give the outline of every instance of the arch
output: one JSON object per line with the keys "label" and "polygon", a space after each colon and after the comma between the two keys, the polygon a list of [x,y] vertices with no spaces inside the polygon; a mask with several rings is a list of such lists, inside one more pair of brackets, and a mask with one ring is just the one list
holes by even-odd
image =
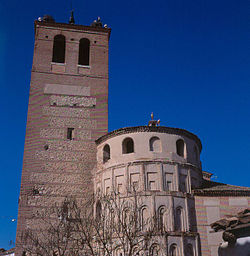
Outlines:
{"label": "arch", "polygon": [[159,246],[158,244],[153,244],[150,248],[150,256],[159,256],[160,255],[160,251]]}
{"label": "arch", "polygon": [[123,140],[122,145],[122,153],[124,154],[133,153],[134,151],[134,142],[132,138],[127,138]]}
{"label": "arch", "polygon": [[121,247],[119,247],[115,249],[115,256],[123,256],[123,251]]}
{"label": "arch", "polygon": [[157,218],[158,224],[158,228],[160,231],[164,231],[165,229],[165,224],[166,220],[165,219],[165,215],[164,217],[166,209],[165,206],[160,206],[158,209],[158,214]]}
{"label": "arch", "polygon": [[65,40],[65,36],[61,35],[56,35],[54,38],[53,49],[53,53],[52,62],[59,63],[65,63],[65,48],[66,44]]}
{"label": "arch", "polygon": [[175,230],[178,231],[184,231],[184,212],[182,207],[177,207],[175,213]]}
{"label": "arch", "polygon": [[150,151],[157,152],[161,152],[162,150],[161,146],[161,142],[159,138],[155,136],[151,138],[150,137],[149,144]]}
{"label": "arch", "polygon": [[110,147],[107,143],[103,148],[103,163],[106,163],[110,158]]}
{"label": "arch", "polygon": [[179,256],[178,253],[178,249],[176,244],[172,244],[170,247],[170,251],[169,249],[170,256]]}
{"label": "arch", "polygon": [[182,139],[178,139],[176,142],[176,152],[179,156],[184,157],[185,155],[185,144],[183,140]]}
{"label": "arch", "polygon": [[188,244],[185,249],[185,255],[188,256],[194,256],[194,250],[192,244]]}
{"label": "arch", "polygon": [[141,225],[141,230],[145,230],[147,225],[147,207],[145,206],[144,205],[141,209],[141,215],[140,219]]}
{"label": "arch", "polygon": [[82,38],[81,40],[80,38],[79,45],[79,49],[78,64],[81,65],[89,66],[89,61],[90,57],[89,59],[90,49],[90,41],[86,38]]}
{"label": "arch", "polygon": [[96,219],[99,219],[100,220],[102,212],[102,206],[100,201],[97,201],[96,206]]}

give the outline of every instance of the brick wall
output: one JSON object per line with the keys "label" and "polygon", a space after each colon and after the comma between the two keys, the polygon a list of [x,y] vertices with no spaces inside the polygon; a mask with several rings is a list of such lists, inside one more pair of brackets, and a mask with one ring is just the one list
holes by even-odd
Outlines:
{"label": "brick wall", "polygon": [[[27,122],[20,196],[19,203],[16,245],[16,255],[21,255],[22,249],[20,238],[23,231],[28,227],[35,228],[37,224],[37,220],[34,216],[48,207],[63,200],[67,196],[74,196],[80,200],[84,200],[84,196],[93,191],[92,178],[92,170],[96,163],[96,149],[94,141],[100,136],[105,134],[108,129],[108,53],[109,29],[78,26],[65,24],[50,24],[35,22],[35,40],[33,64],[32,68]],[[66,39],[66,57],[65,64],[52,63],[53,39],[56,34],[63,34]],[[90,67],[78,67],[78,56],[79,42],[80,38],[88,38],[90,42]],[[74,128],[74,135],[72,140],[67,139],[67,128]]]}

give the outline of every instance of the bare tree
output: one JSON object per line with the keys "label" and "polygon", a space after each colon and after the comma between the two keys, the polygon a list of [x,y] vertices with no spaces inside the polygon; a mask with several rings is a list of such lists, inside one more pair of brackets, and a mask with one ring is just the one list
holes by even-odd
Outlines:
{"label": "bare tree", "polygon": [[39,220],[40,228],[35,230],[28,229],[23,233],[22,240],[24,246],[24,250],[32,255],[42,256],[47,256],[56,255],[61,256],[76,255],[105,256],[122,255],[126,256],[139,255],[143,252],[149,252],[152,237],[159,235],[163,230],[159,230],[156,216],[144,215],[142,195],[138,195],[135,191],[128,196],[124,196],[114,192],[104,196],[93,196],[86,201],[83,205],[79,205],[74,198],[66,198],[62,204],[52,207],[50,211],[42,215]]}

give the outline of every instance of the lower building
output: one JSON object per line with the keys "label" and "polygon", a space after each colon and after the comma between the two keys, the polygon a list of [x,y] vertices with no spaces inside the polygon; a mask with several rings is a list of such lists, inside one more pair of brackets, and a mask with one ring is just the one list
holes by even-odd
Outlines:
{"label": "lower building", "polygon": [[[101,137],[97,140],[97,169],[95,174],[94,183],[96,194],[108,194],[115,190],[122,197],[130,200],[135,190],[140,198],[140,221],[142,230],[147,229],[146,220],[151,216],[156,216],[159,230],[163,231],[151,241],[148,250],[135,255],[171,255],[186,256],[218,256],[218,249],[222,239],[221,234],[211,233],[210,224],[226,215],[235,213],[250,204],[250,188],[238,187],[210,181],[211,173],[202,172],[200,158],[200,154],[202,147],[200,140],[196,135],[182,129],[158,126],[149,123],[149,126],[128,127],[116,130]],[[122,255],[118,247],[116,255]]]}

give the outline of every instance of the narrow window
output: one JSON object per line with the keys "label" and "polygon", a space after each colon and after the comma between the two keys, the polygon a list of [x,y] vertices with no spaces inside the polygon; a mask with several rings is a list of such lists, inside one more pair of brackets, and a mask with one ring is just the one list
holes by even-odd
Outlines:
{"label": "narrow window", "polygon": [[56,35],[54,38],[53,51],[53,55],[52,62],[59,63],[65,63],[65,37],[62,35]]}
{"label": "narrow window", "polygon": [[158,256],[159,254],[159,249],[158,245],[152,245],[150,249],[150,256]]}
{"label": "narrow window", "polygon": [[123,141],[122,146],[122,150],[123,154],[126,154],[134,152],[134,143],[132,139],[131,138],[127,138]]}
{"label": "narrow window", "polygon": [[89,65],[89,61],[90,45],[90,41],[88,39],[84,38],[82,38],[79,43],[79,53],[78,64],[80,65],[84,65],[88,66]]}
{"label": "narrow window", "polygon": [[183,140],[182,139],[178,139],[180,140],[177,140],[176,145],[176,150],[178,155],[182,157],[184,157],[184,145],[185,145]]}
{"label": "narrow window", "polygon": [[194,256],[194,252],[193,247],[191,244],[188,244],[185,251],[186,251],[185,255],[188,256]]}
{"label": "narrow window", "polygon": [[165,210],[164,207],[160,207],[158,211],[158,228],[160,231],[164,231],[164,214]]}
{"label": "narrow window", "polygon": [[107,144],[106,144],[103,149],[103,163],[106,163],[110,158],[110,146]]}
{"label": "narrow window", "polygon": [[170,256],[178,256],[177,251],[177,245],[176,244],[172,244],[170,247]]}
{"label": "narrow window", "polygon": [[163,151],[161,149],[161,142],[159,138],[157,137],[152,137],[149,142],[150,150],[151,151],[155,152],[159,152]]}
{"label": "narrow window", "polygon": [[100,220],[101,216],[102,208],[100,201],[98,201],[96,205],[96,216],[97,220]]}
{"label": "narrow window", "polygon": [[68,128],[67,131],[67,139],[69,140],[73,140],[74,136],[73,137],[74,133],[73,130],[74,132],[74,128]]}
{"label": "narrow window", "polygon": [[183,224],[184,226],[183,219],[183,209],[180,207],[179,206],[176,210],[175,219],[175,230],[178,231],[184,231],[184,229]]}
{"label": "narrow window", "polygon": [[143,207],[141,211],[141,230],[145,230],[147,223],[147,211],[146,207]]}

